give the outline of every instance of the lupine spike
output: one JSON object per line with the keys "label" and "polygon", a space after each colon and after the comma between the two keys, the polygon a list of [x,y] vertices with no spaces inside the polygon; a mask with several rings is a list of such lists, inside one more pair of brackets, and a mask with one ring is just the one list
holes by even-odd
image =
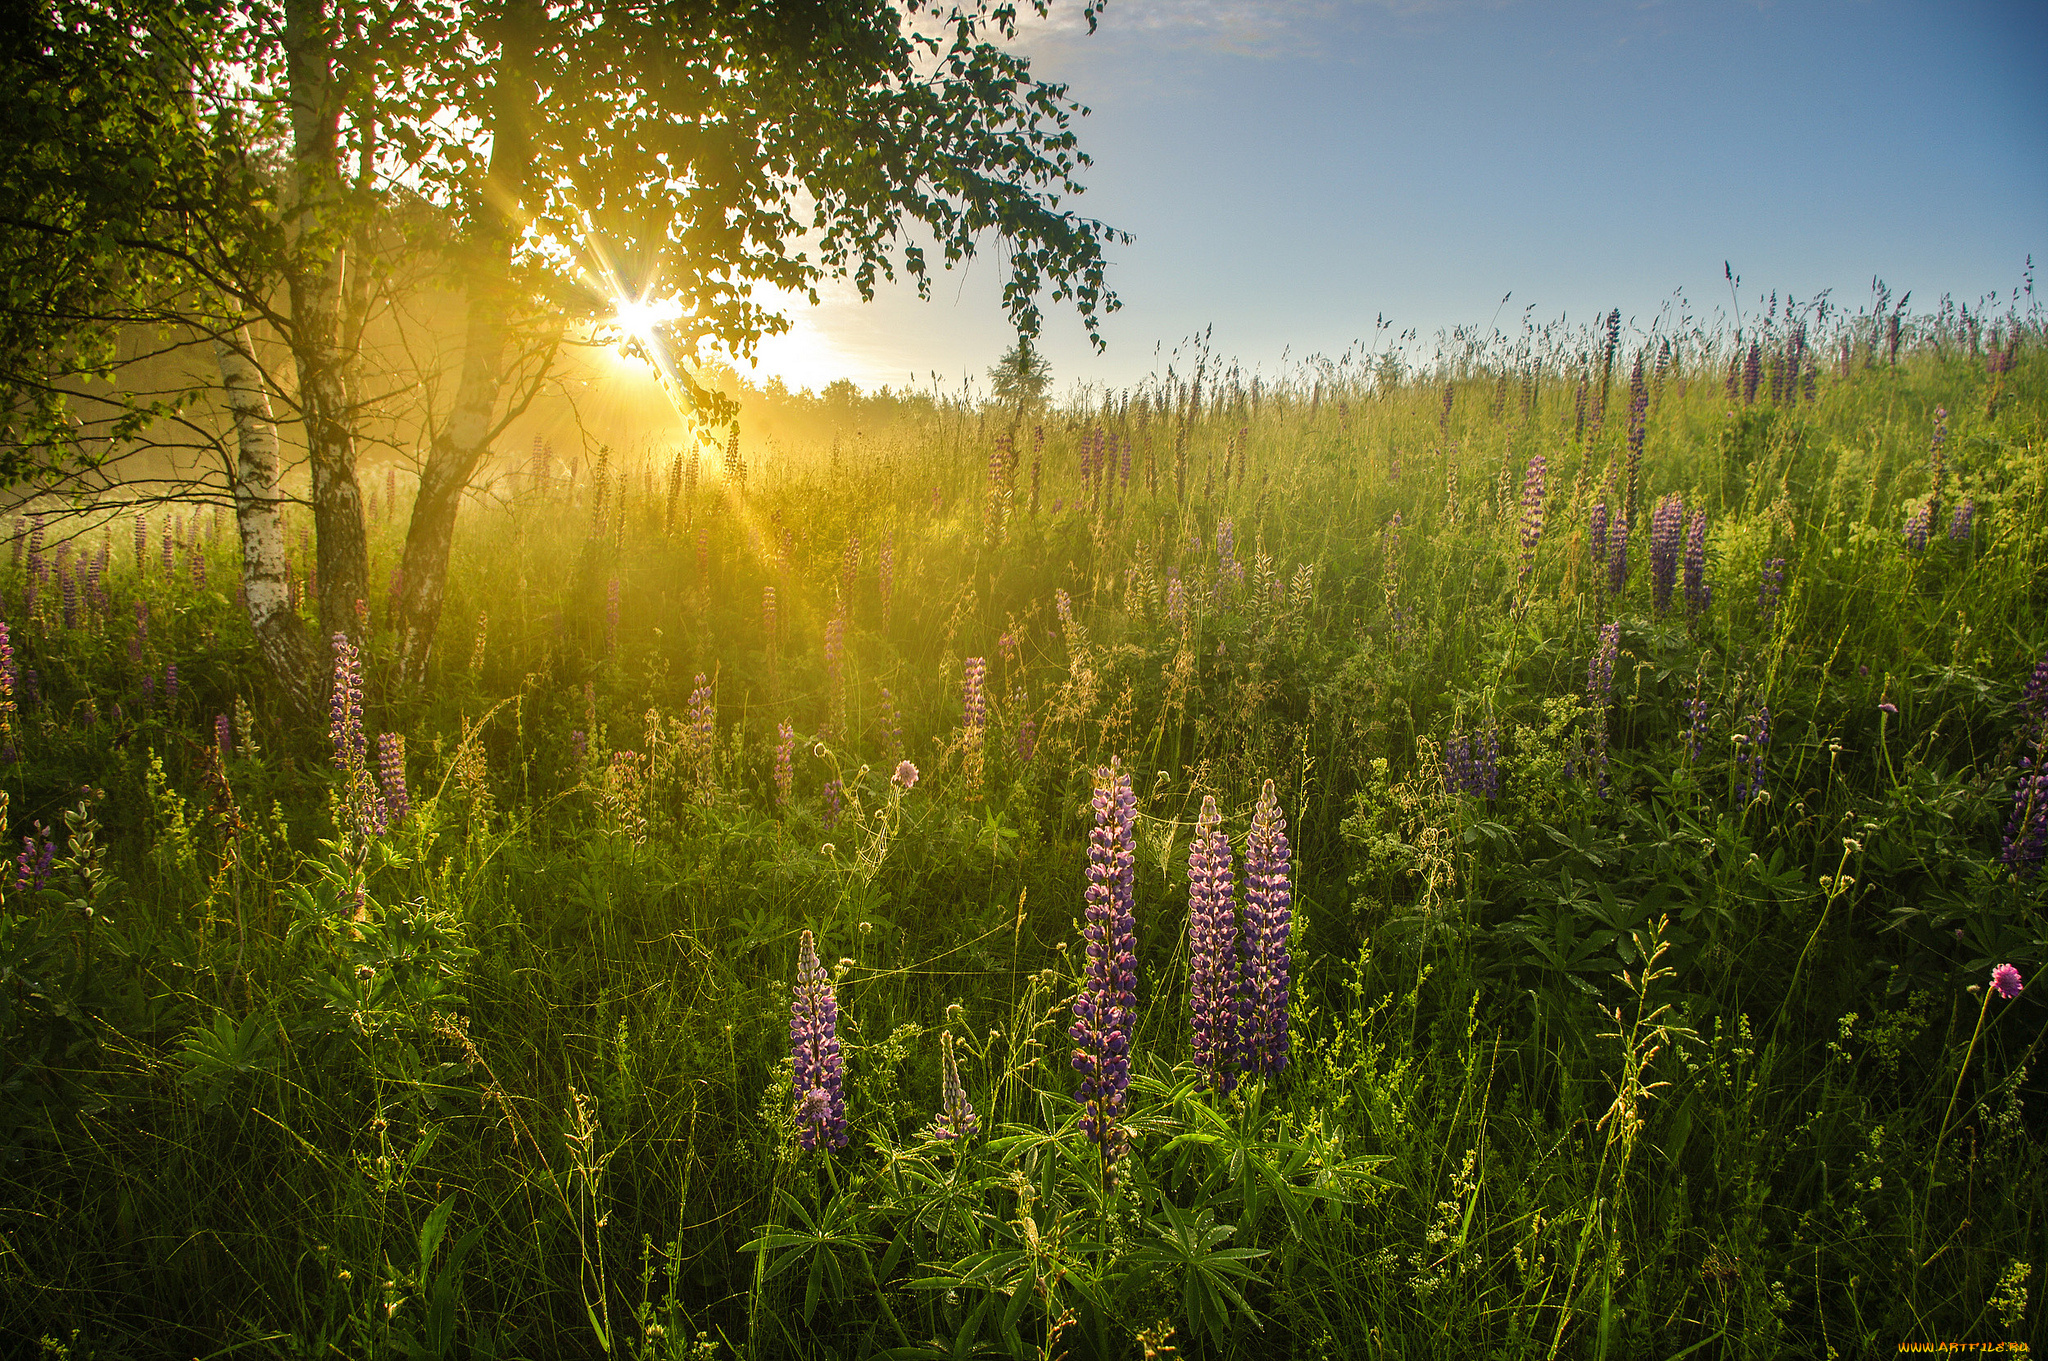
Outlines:
{"label": "lupine spike", "polygon": [[1212,1089],[1225,1095],[1235,1086],[1240,1065],[1239,1006],[1243,983],[1242,964],[1245,943],[1236,910],[1231,851],[1213,795],[1205,797],[1188,855],[1190,991],[1194,1062]]}
{"label": "lupine spike", "polygon": [[1273,780],[1265,780],[1254,814],[1245,852],[1244,942],[1246,950],[1243,987],[1245,1003],[1242,1042],[1247,1073],[1274,1076],[1287,1067],[1290,1046],[1289,1015],[1291,996],[1291,851]]}
{"label": "lupine spike", "polygon": [[813,934],[807,929],[801,935],[791,1014],[791,1034],[794,1110],[800,1144],[806,1152],[815,1151],[821,1142],[830,1150],[847,1147],[841,1048],[836,1033],[837,1008],[832,981],[819,959]]}
{"label": "lupine spike", "polygon": [[1093,802],[1095,825],[1090,835],[1085,900],[1085,973],[1073,1006],[1074,1021],[1068,1032],[1074,1043],[1072,1065],[1081,1076],[1078,1096],[1083,1106],[1080,1130],[1101,1147],[1105,1165],[1112,1165],[1122,1156],[1128,1136],[1121,1123],[1128,1099],[1131,1031],[1136,1019],[1135,925],[1134,910],[1136,800],[1129,775],[1114,758],[1110,766],[1097,769]]}

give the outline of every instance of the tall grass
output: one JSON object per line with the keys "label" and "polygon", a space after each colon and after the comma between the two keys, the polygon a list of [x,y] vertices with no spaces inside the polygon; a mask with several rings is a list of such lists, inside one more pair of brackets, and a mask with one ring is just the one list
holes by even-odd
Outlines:
{"label": "tall grass", "polygon": [[[2020,692],[2048,643],[2048,370],[2034,325],[2005,372],[1947,318],[1909,319],[1897,356],[1869,318],[1809,341],[1812,387],[1782,378],[1790,331],[1767,331],[1746,398],[1747,339],[1695,337],[1648,359],[1632,422],[1629,357],[1592,336],[1445,352],[1431,368],[1328,368],[1270,388],[1205,375],[1030,420],[942,405],[818,456],[608,466],[602,487],[507,479],[512,494],[466,518],[432,687],[389,694],[383,601],[366,602],[367,729],[403,734],[410,812],[368,835],[358,807],[376,788],[270,703],[236,607],[228,536],[161,551],[83,535],[61,569],[50,542],[0,568],[14,657],[5,780],[13,835],[38,837],[0,904],[0,1334],[18,1354],[384,1356],[1057,1355],[1761,1357],[1890,1355],[1902,1341],[2042,1341],[2044,1261],[2042,875],[2001,861],[2022,758],[2037,754]],[[1270,778],[1294,843],[1292,1061],[1219,1097],[1190,1060],[1187,848],[1205,797],[1239,847]],[[1136,1010],[1128,1156],[1111,1169],[1078,1130],[1070,1046],[1093,773],[1116,758],[1136,775]],[[836,987],[850,1148],[801,1150],[789,1058],[791,979],[808,930]],[[1667,495],[1704,517],[1706,608],[1656,607],[1650,518]],[[1904,537],[1929,492],[1936,408],[1947,410],[1943,505],[1975,505],[1964,537]],[[1592,550],[1595,505],[1622,519],[1635,506],[1624,593]],[[952,1052],[981,1135],[941,1137],[941,1051]],[[401,528],[386,494],[375,552],[395,563]],[[1983,993],[1999,963],[2029,980],[2017,1000]],[[980,722],[964,714],[968,659],[979,659]],[[1588,687],[1609,625],[1612,680]]]}

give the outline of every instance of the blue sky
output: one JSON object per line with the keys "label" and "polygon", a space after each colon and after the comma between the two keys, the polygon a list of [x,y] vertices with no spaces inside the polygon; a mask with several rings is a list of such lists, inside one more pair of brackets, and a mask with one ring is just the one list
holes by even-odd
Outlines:
{"label": "blue sky", "polygon": [[[1071,307],[1048,307],[1043,347],[1063,393],[1076,380],[1114,388],[1142,380],[1187,336],[1211,326],[1215,353],[1276,376],[1287,362],[1373,340],[1377,314],[1430,339],[1439,328],[1567,317],[1582,322],[1613,305],[1645,324],[1680,289],[1701,317],[1731,306],[1722,261],[1742,275],[1744,307],[1773,288],[1806,299],[1825,289],[1852,308],[1867,301],[1873,275],[1930,307],[1944,291],[1968,303],[2018,284],[2029,251],[2048,264],[2048,4],[1819,0],[1618,3],[1614,0],[1114,0],[1092,38],[1075,22],[1078,0],[1055,0],[1055,21],[1030,28],[1020,42],[1041,78],[1065,81],[1093,114],[1079,124],[1082,145],[1095,159],[1079,209],[1134,234],[1112,257],[1111,281],[1124,306],[1102,322],[1107,352],[1093,355]],[[963,273],[938,276],[930,303],[899,287],[863,306],[848,287],[792,314],[799,330],[766,346],[755,381],[779,372],[796,387],[848,376],[865,387],[979,380],[1011,340],[998,303],[1000,271],[992,248]]]}

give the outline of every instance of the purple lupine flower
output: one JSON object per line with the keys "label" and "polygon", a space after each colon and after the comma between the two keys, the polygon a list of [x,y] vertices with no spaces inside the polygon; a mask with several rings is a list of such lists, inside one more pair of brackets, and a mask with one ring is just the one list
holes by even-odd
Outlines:
{"label": "purple lupine flower", "polygon": [[1187,620],[1187,600],[1185,588],[1176,568],[1171,571],[1167,585],[1166,602],[1166,614],[1169,625],[1176,628],[1184,628]]}
{"label": "purple lupine flower", "polygon": [[2023,988],[2021,974],[2011,963],[2003,963],[1993,969],[1991,975],[1991,988],[2006,1000],[2017,999]]}
{"label": "purple lupine flower", "polygon": [[361,765],[366,758],[367,744],[362,721],[361,660],[359,651],[346,635],[338,633],[333,635],[334,663],[333,685],[330,694],[330,739],[336,767],[346,770]]}
{"label": "purple lupine flower", "polygon": [[882,629],[887,630],[891,618],[894,560],[893,531],[885,534],[877,555],[877,577],[879,608],[879,622]]}
{"label": "purple lupine flower", "polygon": [[1035,749],[1036,727],[1035,719],[1028,716],[1020,723],[1016,738],[1016,752],[1018,760],[1023,763],[1029,762]]}
{"label": "purple lupine flower", "polygon": [[1591,561],[1603,567],[1606,563],[1608,553],[1609,513],[1607,503],[1603,500],[1593,506],[1589,516],[1589,548]]}
{"label": "purple lupine flower", "polygon": [[1955,543],[1966,543],[1972,538],[1976,508],[1973,498],[1966,497],[1955,510],[1948,529],[1948,538]]}
{"label": "purple lupine flower", "polygon": [[837,777],[827,781],[823,787],[822,794],[825,807],[825,825],[828,831],[835,827],[843,809],[843,781]]}
{"label": "purple lupine flower", "polygon": [[161,518],[159,527],[160,553],[164,573],[167,578],[175,571],[176,536],[169,516]]}
{"label": "purple lupine flower", "polygon": [[177,665],[174,661],[166,665],[164,687],[167,706],[175,706],[178,692],[178,682]]}
{"label": "purple lupine flower", "polygon": [[147,544],[148,536],[146,516],[139,512],[135,518],[134,533],[133,537],[136,563],[138,576],[145,574],[147,563]]}
{"label": "purple lupine flower", "polygon": [[588,758],[588,737],[584,729],[571,729],[570,740],[576,766],[580,768],[585,764]]}
{"label": "purple lupine flower", "polygon": [[2023,688],[2021,699],[2021,736],[2040,740],[2048,737],[2048,651],[2044,651]]}
{"label": "purple lupine flower", "polygon": [[1095,823],[1089,841],[1084,935],[1087,962],[1082,986],[1073,1004],[1074,1021],[1068,1032],[1074,1043],[1072,1064],[1081,1077],[1078,1094],[1084,1109],[1080,1122],[1082,1133],[1101,1146],[1104,1164],[1113,1164],[1123,1153],[1127,1137],[1120,1120],[1127,1106],[1132,1029],[1136,1020],[1135,925],[1134,906],[1136,801],[1129,775],[1113,757],[1111,766],[1097,768],[1093,801]]}
{"label": "purple lupine flower", "polygon": [[1917,555],[1925,551],[1931,528],[1931,513],[1928,503],[1922,503],[1910,513],[1903,535],[1904,546],[1907,552]]}
{"label": "purple lupine flower", "polygon": [[1711,606],[1712,590],[1706,579],[1707,554],[1706,549],[1706,514],[1704,510],[1695,510],[1688,524],[1683,570],[1683,585],[1688,619],[1696,619]]}
{"label": "purple lupine flower", "polygon": [[1225,1095],[1235,1086],[1240,1065],[1239,1006],[1242,993],[1244,942],[1236,911],[1231,851],[1213,795],[1205,797],[1188,853],[1190,990],[1194,1062],[1209,1086]]}
{"label": "purple lupine flower", "polygon": [[1685,734],[1689,759],[1697,762],[1707,730],[1708,708],[1707,702],[1697,694],[1686,703],[1687,724]]}
{"label": "purple lupine flower", "polygon": [[216,716],[215,724],[216,752],[219,759],[224,763],[234,752],[234,741],[231,721],[228,714],[221,713]]}
{"label": "purple lupine flower", "polygon": [[1767,630],[1771,627],[1782,592],[1786,562],[1785,558],[1772,558],[1765,563],[1761,573],[1758,602],[1759,613],[1763,627]]}
{"label": "purple lupine flower", "polygon": [[62,618],[65,629],[70,630],[78,627],[78,609],[79,597],[77,580],[70,570],[67,563],[60,558],[57,571],[61,595]]}
{"label": "purple lupine flower", "polygon": [[188,558],[191,580],[194,585],[203,588],[207,579],[207,571],[204,550],[197,540],[196,522],[194,540],[189,547]]}
{"label": "purple lupine flower", "polygon": [[765,585],[763,592],[762,615],[764,638],[772,649],[776,636],[777,610],[777,593],[774,585]]}
{"label": "purple lupine flower", "polygon": [[23,849],[17,860],[15,886],[17,892],[39,890],[49,879],[53,866],[56,847],[49,828],[41,822],[36,822],[34,834],[23,836]]}
{"label": "purple lupine flower", "polygon": [[1932,438],[1929,457],[1930,479],[1930,490],[1928,500],[1928,514],[1930,523],[1939,523],[1944,484],[1945,464],[1944,449],[1947,433],[1947,410],[1939,407],[1935,411],[1936,424]]}
{"label": "purple lupine flower", "polygon": [[1443,767],[1443,779],[1447,791],[1454,796],[1464,792],[1472,778],[1472,758],[1469,738],[1464,733],[1450,735],[1445,744]]}
{"label": "purple lupine flower", "polygon": [[1624,594],[1628,573],[1628,549],[1630,534],[1630,522],[1625,516],[1615,520],[1610,529],[1608,567],[1608,593],[1618,599]]}
{"label": "purple lupine flower", "polygon": [[1677,576],[1684,519],[1683,500],[1674,492],[1661,499],[1652,515],[1650,561],[1653,612],[1660,616],[1668,610]]}
{"label": "purple lupine flower", "polygon": [[1618,655],[1619,623],[1608,623],[1601,628],[1598,648],[1589,666],[1588,673],[1587,694],[1590,705],[1597,710],[1604,710],[1611,696],[1614,669]]}
{"label": "purple lupine flower", "polygon": [[378,738],[379,760],[378,777],[385,806],[388,812],[388,825],[395,828],[403,824],[409,815],[410,803],[406,775],[405,744],[403,735],[386,732]]}
{"label": "purple lupine flower", "polygon": [[2048,760],[2040,759],[2045,748],[2037,746],[2034,758],[2021,758],[2019,778],[2014,788],[2013,807],[2003,838],[2000,859],[2022,877],[2030,876],[2048,854]]}
{"label": "purple lupine flower", "polygon": [[1289,1063],[1289,1012],[1291,997],[1291,851],[1273,780],[1265,780],[1254,814],[1245,852],[1245,897],[1243,920],[1245,954],[1243,991],[1248,1007],[1242,1037],[1246,1071],[1253,1075],[1278,1075]]}
{"label": "purple lupine flower", "polygon": [[11,720],[15,710],[15,697],[16,667],[8,626],[4,621],[0,621],[0,741],[11,739]]}
{"label": "purple lupine flower", "polygon": [[[1592,762],[1596,770],[1597,791],[1604,797],[1609,788],[1609,741],[1607,711],[1612,692],[1613,674],[1618,655],[1619,623],[1608,623],[1602,627],[1598,649],[1589,665],[1587,691],[1589,703],[1594,712],[1593,734],[1594,748]],[[1627,524],[1624,520],[1618,524],[1617,529],[1625,530]]]}
{"label": "purple lupine flower", "polygon": [[1754,403],[1761,380],[1762,374],[1761,351],[1759,342],[1753,341],[1743,362],[1742,377],[1743,400],[1746,405]]}
{"label": "purple lupine flower", "polygon": [[1771,718],[1768,706],[1759,706],[1752,716],[1749,731],[1735,735],[1737,750],[1735,766],[1738,777],[1735,789],[1736,803],[1743,804],[1764,792],[1763,781],[1766,749],[1771,739]]}
{"label": "purple lupine flower", "polygon": [[978,1119],[960,1079],[953,1035],[947,1031],[942,1033],[942,1080],[941,1107],[933,1123],[933,1134],[942,1140],[971,1139],[979,1130]]}
{"label": "purple lupine flower", "polygon": [[986,723],[985,658],[971,657],[965,660],[963,687],[964,692],[963,725],[971,740],[978,738]]}
{"label": "purple lupine flower", "polygon": [[914,789],[920,777],[918,769],[910,760],[905,759],[899,761],[891,777],[891,783],[907,792]]}
{"label": "purple lupine flower", "polygon": [[1234,558],[1234,523],[1231,518],[1226,516],[1219,523],[1216,531],[1217,553],[1217,581],[1219,589],[1230,589],[1242,583],[1245,567]]}
{"label": "purple lupine flower", "polygon": [[333,634],[334,674],[330,700],[330,735],[335,764],[345,778],[342,799],[346,820],[344,825],[366,840],[384,833],[388,825],[388,809],[374,782],[368,766],[368,742],[363,726],[361,653],[345,634]]}
{"label": "purple lupine flower", "polygon": [[793,756],[796,738],[792,724],[786,720],[778,724],[778,741],[775,754],[774,777],[777,805],[786,808],[791,804],[793,797]]}
{"label": "purple lupine flower", "polygon": [[801,936],[791,1014],[791,1041],[795,1110],[800,1145],[806,1152],[815,1151],[822,1141],[829,1150],[847,1147],[842,1056],[836,1032],[837,1008],[832,981],[819,958],[812,933],[806,929]]}
{"label": "purple lupine flower", "polygon": [[1520,582],[1526,583],[1534,568],[1535,556],[1544,528],[1547,462],[1542,452],[1536,452],[1528,461],[1522,486],[1520,536],[1522,551]]}

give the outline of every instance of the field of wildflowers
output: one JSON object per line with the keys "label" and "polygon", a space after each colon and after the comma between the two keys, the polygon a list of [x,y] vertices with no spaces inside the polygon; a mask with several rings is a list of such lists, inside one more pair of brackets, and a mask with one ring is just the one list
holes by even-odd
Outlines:
{"label": "field of wildflowers", "polygon": [[[1428,365],[1326,363],[1269,385],[1203,360],[1142,390],[1029,415],[934,402],[816,451],[609,454],[575,482],[524,456],[465,518],[433,685],[396,688],[385,600],[332,640],[331,726],[310,728],[263,691],[222,514],[25,506],[0,569],[0,803],[22,851],[0,885],[0,1339],[18,1356],[474,1357],[1859,1357],[1921,1342],[2048,1343],[2048,1089],[2041,1080],[2048,843],[2048,367],[2040,320],[1774,310],[1741,336],[1595,330],[1448,342]],[[406,488],[392,477],[370,501],[379,570],[395,566]]]}

